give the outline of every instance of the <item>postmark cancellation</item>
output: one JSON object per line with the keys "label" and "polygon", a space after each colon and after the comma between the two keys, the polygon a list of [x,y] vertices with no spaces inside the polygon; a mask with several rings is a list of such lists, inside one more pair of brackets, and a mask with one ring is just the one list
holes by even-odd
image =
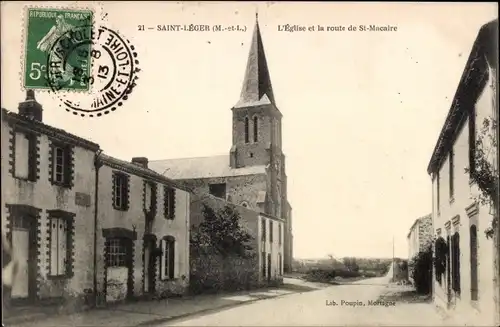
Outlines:
{"label": "postmark cancellation", "polygon": [[69,112],[84,117],[97,117],[114,111],[121,107],[136,85],[139,61],[134,47],[130,41],[109,27],[96,24],[94,10],[81,9],[27,8],[26,13],[25,44],[23,55],[23,89],[45,90],[50,92],[60,100],[60,106]]}

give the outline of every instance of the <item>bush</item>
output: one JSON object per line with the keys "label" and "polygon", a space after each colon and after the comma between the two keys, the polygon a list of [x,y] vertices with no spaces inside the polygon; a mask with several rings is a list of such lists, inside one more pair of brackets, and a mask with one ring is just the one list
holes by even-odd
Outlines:
{"label": "bush", "polygon": [[362,275],[357,271],[353,271],[342,269],[336,271],[336,275],[339,277],[346,278],[360,277]]}
{"label": "bush", "polygon": [[412,277],[414,281],[417,293],[422,294],[429,294],[431,290],[432,284],[432,248],[433,247],[429,246],[425,248],[425,250],[421,251],[411,260],[410,265],[413,269],[412,270]]}
{"label": "bush", "polygon": [[377,274],[373,272],[365,272],[364,271],[363,276],[368,278],[377,277]]}
{"label": "bush", "polygon": [[306,274],[305,279],[310,281],[327,282],[335,278],[336,276],[336,271],[332,269],[313,269]]}

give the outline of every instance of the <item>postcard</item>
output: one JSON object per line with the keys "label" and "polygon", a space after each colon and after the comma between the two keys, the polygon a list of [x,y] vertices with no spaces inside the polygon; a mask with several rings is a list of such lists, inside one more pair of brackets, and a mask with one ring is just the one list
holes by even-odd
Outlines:
{"label": "postcard", "polygon": [[500,268],[498,90],[498,3],[489,2],[462,3],[364,2],[17,1],[1,3],[1,146],[2,324],[6,326],[498,326],[500,322]]}

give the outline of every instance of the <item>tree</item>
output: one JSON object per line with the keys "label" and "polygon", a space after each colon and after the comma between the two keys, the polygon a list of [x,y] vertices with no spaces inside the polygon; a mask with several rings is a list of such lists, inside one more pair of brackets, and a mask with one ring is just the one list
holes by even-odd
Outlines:
{"label": "tree", "polygon": [[195,252],[202,253],[216,253],[226,257],[233,255],[244,257],[249,257],[253,255],[252,248],[248,243],[254,239],[241,225],[241,215],[231,206],[227,205],[221,209],[215,210],[203,203],[203,211],[204,220],[199,226],[193,227],[190,236],[190,246]]}
{"label": "tree", "polygon": [[343,259],[343,263],[346,268],[350,271],[357,272],[359,271],[359,267],[357,263],[356,258],[352,257],[346,257],[344,258]]}
{"label": "tree", "polygon": [[428,244],[425,248],[417,253],[410,261],[409,266],[413,268],[412,271],[412,276],[415,286],[417,293],[422,294],[429,294],[431,290],[432,286],[432,245]]}
{"label": "tree", "polygon": [[[498,146],[495,133],[498,124],[492,117],[486,117],[483,121],[482,127],[479,132],[475,144],[475,149],[473,158],[471,163],[474,167],[469,167],[465,169],[469,175],[473,184],[477,186],[479,190],[479,193],[476,199],[480,204],[488,204],[494,207],[498,213],[498,205],[497,201],[498,195],[498,190],[497,177],[498,172],[489,156]],[[491,236],[497,223],[497,214],[494,218],[491,225],[485,230],[486,236]]]}

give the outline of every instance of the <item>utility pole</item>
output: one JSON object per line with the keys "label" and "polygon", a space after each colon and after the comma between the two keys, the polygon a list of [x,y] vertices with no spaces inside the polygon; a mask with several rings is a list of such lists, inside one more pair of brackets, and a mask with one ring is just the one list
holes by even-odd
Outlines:
{"label": "utility pole", "polygon": [[394,234],[393,236],[392,247],[393,251],[392,258],[392,266],[393,276],[392,278],[394,283],[395,279],[395,255],[394,238]]}

